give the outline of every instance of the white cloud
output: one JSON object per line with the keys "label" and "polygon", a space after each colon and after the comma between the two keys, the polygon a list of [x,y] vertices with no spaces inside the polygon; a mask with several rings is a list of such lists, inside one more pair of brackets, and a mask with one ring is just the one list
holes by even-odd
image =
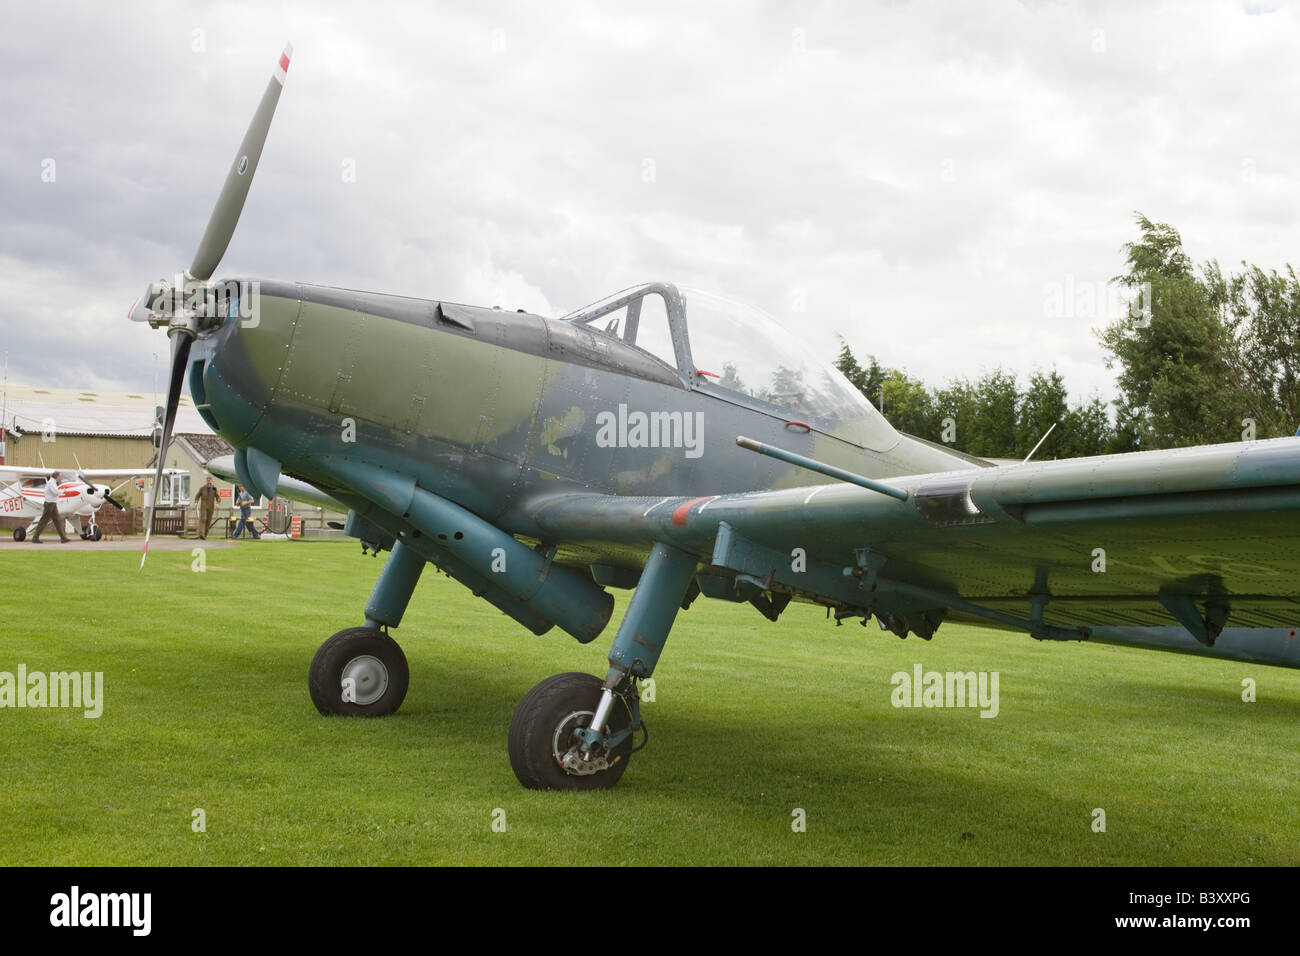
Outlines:
{"label": "white cloud", "polygon": [[[593,2],[556,9],[518,2],[483,9],[411,3],[321,10],[293,3],[122,7],[18,8],[0,45],[6,71],[0,105],[8,136],[0,146],[2,312],[11,366],[52,385],[149,388],[164,339],[121,318],[147,281],[187,265],[233,152],[285,38],[295,42],[295,57],[255,185],[222,271],[562,313],[641,279],[668,279],[750,300],[792,324],[830,359],[841,333],[855,350],[937,383],[999,365],[1022,374],[1056,365],[1075,396],[1114,392],[1092,329],[1105,317],[1045,315],[1044,287],[1055,282],[1103,283],[1122,269],[1120,246],[1135,237],[1134,209],[1180,228],[1193,258],[1281,266],[1292,253],[1300,198],[1300,129],[1279,119],[1300,88],[1296,16],[1224,2],[1187,6],[973,4],[720,6],[669,3],[620,11]],[[69,332],[97,346],[93,358],[55,363],[45,357],[67,347]],[[40,182],[41,158],[58,159],[58,183]],[[192,51],[193,30],[205,30],[206,52]]]}

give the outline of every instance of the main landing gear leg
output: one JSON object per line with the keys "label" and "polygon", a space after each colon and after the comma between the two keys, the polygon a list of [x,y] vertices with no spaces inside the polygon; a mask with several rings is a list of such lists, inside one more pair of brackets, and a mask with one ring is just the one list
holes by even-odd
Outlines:
{"label": "main landing gear leg", "polygon": [[394,546],[365,609],[365,626],[345,629],[335,634],[321,645],[312,662],[309,673],[309,689],[314,705],[324,715],[384,716],[395,712],[403,701],[409,682],[408,664],[400,647],[382,628],[396,627],[400,622],[425,565],[425,560],[398,540]]}
{"label": "main landing gear leg", "polygon": [[660,542],[653,549],[610,650],[608,675],[603,682],[591,675],[571,673],[553,676],[534,687],[517,707],[509,730],[508,747],[512,767],[521,784],[531,789],[587,790],[612,787],[623,774],[632,750],[632,734],[641,724],[634,680],[651,676],[695,571],[698,559],[693,555]]}

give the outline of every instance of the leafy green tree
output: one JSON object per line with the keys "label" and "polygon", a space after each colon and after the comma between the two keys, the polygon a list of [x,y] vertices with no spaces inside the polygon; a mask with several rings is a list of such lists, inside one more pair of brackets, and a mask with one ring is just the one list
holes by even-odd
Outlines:
{"label": "leafy green tree", "polygon": [[922,436],[937,441],[944,441],[957,450],[967,451],[973,425],[979,413],[979,404],[976,389],[968,381],[954,378],[934,393],[934,402],[939,422],[939,428],[934,435]]}
{"label": "leafy green tree", "polygon": [[[1017,429],[1020,403],[1015,376],[999,368],[984,373],[974,387],[975,413],[973,421],[964,424],[967,435],[963,450],[981,457],[1022,457],[1028,450],[1021,452],[1017,440]],[[958,421],[959,441],[963,423]]]}
{"label": "leafy green tree", "polygon": [[1056,430],[1062,433],[1060,444],[1055,448],[1056,456],[1062,458],[1095,456],[1111,452],[1115,439],[1115,429],[1110,420],[1107,403],[1098,395],[1094,394],[1086,403],[1070,407],[1065,414],[1062,426]]}
{"label": "leafy green tree", "polygon": [[1222,314],[1227,291],[1216,292],[1193,272],[1191,261],[1183,250],[1178,232],[1166,224],[1156,224],[1139,214],[1137,220],[1142,240],[1124,245],[1128,270],[1113,279],[1127,289],[1139,307],[1097,334],[1109,355],[1108,363],[1120,362],[1119,420],[1138,448],[1158,448],[1237,440],[1240,436],[1242,411],[1247,405],[1244,388],[1233,373],[1238,364],[1233,334]]}
{"label": "leafy green tree", "polygon": [[835,365],[862,392],[879,382],[877,406],[889,422],[900,431],[985,458],[1023,458],[1054,423],[1056,427],[1035,457],[1044,458],[1101,454],[1108,450],[1115,439],[1105,402],[1097,395],[1084,405],[1069,407],[1068,393],[1059,372],[1035,373],[1023,395],[1018,389],[1016,376],[999,368],[985,373],[976,381],[952,379],[942,388],[933,391],[901,371],[880,366],[873,355],[866,366],[859,362],[845,343]]}
{"label": "leafy green tree", "polygon": [[939,414],[932,397],[922,381],[909,377],[901,371],[889,369],[880,386],[883,411],[888,421],[898,430],[934,441],[940,440],[939,429]]}
{"label": "leafy green tree", "polygon": [[881,386],[889,371],[881,366],[874,355],[868,355],[869,364],[864,368],[852,353],[847,344],[841,340],[841,350],[834,366],[879,410],[881,406]]}
{"label": "leafy green tree", "polygon": [[1243,418],[1256,422],[1256,437],[1274,437],[1293,434],[1300,425],[1300,283],[1293,268],[1287,264],[1284,275],[1276,271],[1266,272],[1257,266],[1248,266],[1242,274],[1224,277],[1216,261],[1212,261],[1203,268],[1211,297],[1236,341],[1236,350],[1229,355],[1236,381],[1244,386]]}
{"label": "leafy green tree", "polygon": [[1072,440],[1070,433],[1076,426],[1075,420],[1071,419],[1067,391],[1060,373],[1054,369],[1048,373],[1035,372],[1031,377],[1029,388],[1020,398],[1016,432],[1015,455],[1022,458],[1028,455],[1040,440],[1046,438],[1034,454],[1036,459],[1046,460],[1064,457],[1063,450]]}

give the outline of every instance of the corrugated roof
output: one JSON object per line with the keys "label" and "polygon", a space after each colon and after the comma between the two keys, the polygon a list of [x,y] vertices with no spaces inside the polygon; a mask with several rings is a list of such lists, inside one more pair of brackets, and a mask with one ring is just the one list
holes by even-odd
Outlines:
{"label": "corrugated roof", "polygon": [[[4,425],[18,434],[39,433],[51,426],[58,434],[114,437],[150,437],[153,431],[156,404],[152,395],[121,392],[96,392],[81,390],[10,386],[5,395]],[[189,395],[182,394],[178,409],[175,434],[212,435],[212,431],[195,409]]]}

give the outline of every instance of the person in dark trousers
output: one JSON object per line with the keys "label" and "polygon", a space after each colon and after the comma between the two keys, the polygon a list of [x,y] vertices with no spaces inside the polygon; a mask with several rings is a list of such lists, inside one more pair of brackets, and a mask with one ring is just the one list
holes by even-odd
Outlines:
{"label": "person in dark trousers", "polygon": [[205,539],[213,521],[215,509],[219,498],[219,493],[210,476],[204,487],[200,489],[198,496],[200,504],[199,538]]}
{"label": "person in dark trousers", "polygon": [[44,488],[44,506],[41,518],[30,540],[33,544],[40,543],[40,535],[47,523],[51,523],[60,536],[61,543],[67,543],[69,539],[64,533],[62,519],[58,516],[59,483],[60,473],[56,471],[48,478]]}
{"label": "person in dark trousers", "polygon": [[240,508],[240,516],[233,538],[239,538],[246,524],[255,540],[261,537],[251,519],[251,509],[255,499],[240,485],[236,485],[234,494],[236,506]]}

